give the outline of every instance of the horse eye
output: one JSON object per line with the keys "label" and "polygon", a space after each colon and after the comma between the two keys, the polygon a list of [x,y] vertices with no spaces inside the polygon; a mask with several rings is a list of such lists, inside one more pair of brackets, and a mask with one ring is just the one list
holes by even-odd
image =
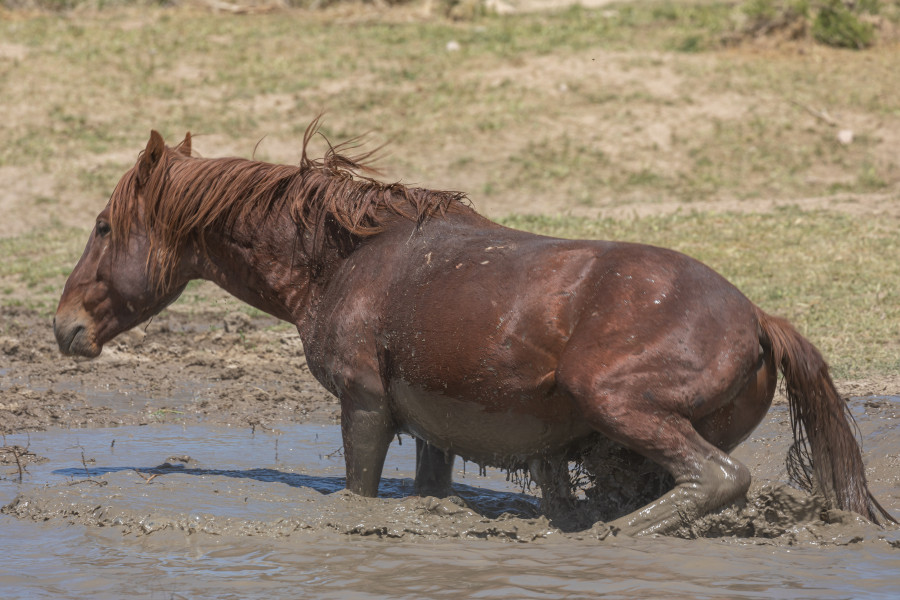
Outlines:
{"label": "horse eye", "polygon": [[96,233],[98,237],[103,237],[110,233],[111,228],[108,222],[102,221],[98,221],[96,225]]}

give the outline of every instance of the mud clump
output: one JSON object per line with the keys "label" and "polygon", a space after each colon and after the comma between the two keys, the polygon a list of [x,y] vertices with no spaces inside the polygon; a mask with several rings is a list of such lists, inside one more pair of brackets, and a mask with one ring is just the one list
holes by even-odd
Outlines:
{"label": "mud clump", "polygon": [[0,446],[0,465],[14,465],[40,464],[48,461],[49,459],[39,456],[32,452],[26,447],[22,447],[18,445]]}

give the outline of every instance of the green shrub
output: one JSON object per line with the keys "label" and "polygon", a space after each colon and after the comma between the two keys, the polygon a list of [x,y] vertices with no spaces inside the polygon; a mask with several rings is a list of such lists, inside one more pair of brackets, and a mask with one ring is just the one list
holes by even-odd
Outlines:
{"label": "green shrub", "polygon": [[[859,49],[865,48],[873,44],[874,38],[874,29],[871,24],[860,21],[857,15],[852,11],[840,0],[826,0],[819,8],[812,26],[812,34],[817,41],[830,46]],[[865,3],[866,12],[877,12],[878,1],[871,0]]]}

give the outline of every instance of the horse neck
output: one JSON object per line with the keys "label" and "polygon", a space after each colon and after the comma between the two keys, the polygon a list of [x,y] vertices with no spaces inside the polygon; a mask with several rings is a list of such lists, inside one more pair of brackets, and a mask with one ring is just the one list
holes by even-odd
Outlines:
{"label": "horse neck", "polygon": [[[195,262],[194,269],[202,279],[210,280],[237,298],[267,313],[299,326],[316,310],[318,293],[327,287],[331,278],[356,250],[356,241],[331,239],[335,232],[304,232],[291,215],[290,203],[285,202],[268,211],[260,211],[258,218],[237,219],[232,227],[208,230],[203,234],[204,247],[195,248],[192,254]],[[405,216],[387,214],[382,223],[383,228],[406,231],[417,226]],[[475,221],[480,225],[497,226],[467,207],[456,211],[453,216],[439,217]],[[316,248],[314,257],[307,254],[310,248]],[[324,242],[319,236],[329,237],[330,242]]]}
{"label": "horse neck", "polygon": [[305,312],[309,299],[310,278],[296,224],[291,220],[288,210],[267,214],[261,222],[240,222],[228,231],[223,230],[207,231],[204,237],[205,248],[194,248],[193,255],[200,278],[211,281],[232,295],[258,309],[288,322],[297,323]]}

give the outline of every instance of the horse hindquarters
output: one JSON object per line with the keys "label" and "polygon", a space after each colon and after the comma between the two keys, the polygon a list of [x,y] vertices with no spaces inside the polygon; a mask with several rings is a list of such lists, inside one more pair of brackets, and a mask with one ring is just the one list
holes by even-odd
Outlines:
{"label": "horse hindquarters", "polygon": [[669,472],[676,486],[657,500],[611,524],[629,535],[672,532],[693,520],[744,495],[751,484],[749,469],[725,453],[749,435],[767,411],[775,388],[771,361],[762,360],[757,327],[748,301],[737,304],[727,304],[727,326],[711,319],[689,323],[663,318],[654,323],[641,316],[620,311],[614,315],[598,315],[594,321],[579,329],[571,338],[557,370],[557,383],[573,397],[586,421],[599,433],[655,462]]}

